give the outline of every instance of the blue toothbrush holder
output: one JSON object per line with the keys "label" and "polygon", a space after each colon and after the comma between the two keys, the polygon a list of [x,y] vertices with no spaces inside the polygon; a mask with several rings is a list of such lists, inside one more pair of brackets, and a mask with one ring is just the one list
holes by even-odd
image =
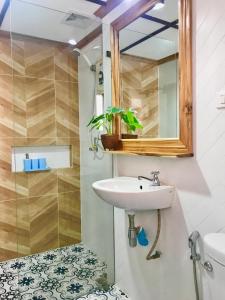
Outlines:
{"label": "blue toothbrush holder", "polygon": [[32,159],[32,170],[38,170],[39,168],[39,159]]}
{"label": "blue toothbrush holder", "polygon": [[38,161],[39,169],[42,170],[46,170],[47,169],[47,165],[46,158],[39,158]]}
{"label": "blue toothbrush holder", "polygon": [[25,172],[30,171],[31,171],[32,167],[32,160],[30,159],[25,159],[23,160],[24,166],[24,170]]}

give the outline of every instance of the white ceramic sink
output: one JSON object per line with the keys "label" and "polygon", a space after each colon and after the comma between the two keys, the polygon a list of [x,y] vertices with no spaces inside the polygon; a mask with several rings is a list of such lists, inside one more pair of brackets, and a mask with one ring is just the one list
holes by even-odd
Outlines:
{"label": "white ceramic sink", "polygon": [[170,186],[163,185],[159,186],[152,186],[150,181],[144,180],[146,179],[139,180],[133,177],[114,177],[116,178],[107,179],[99,181],[93,183],[92,186],[97,195],[102,199],[113,206],[127,210],[150,210],[167,208],[171,206],[174,195],[174,187]]}

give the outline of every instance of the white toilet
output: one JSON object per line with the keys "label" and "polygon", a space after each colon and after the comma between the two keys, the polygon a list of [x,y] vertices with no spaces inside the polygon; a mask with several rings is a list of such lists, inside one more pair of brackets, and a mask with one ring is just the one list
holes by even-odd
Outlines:
{"label": "white toilet", "polygon": [[205,260],[210,262],[213,268],[213,272],[206,272],[206,276],[208,283],[210,293],[211,297],[211,300],[225,300],[225,233],[213,233],[207,234],[204,238]]}

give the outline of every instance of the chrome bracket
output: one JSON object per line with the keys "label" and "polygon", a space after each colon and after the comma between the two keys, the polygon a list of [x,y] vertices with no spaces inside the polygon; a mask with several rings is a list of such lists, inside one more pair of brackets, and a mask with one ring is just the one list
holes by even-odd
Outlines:
{"label": "chrome bracket", "polygon": [[212,265],[209,261],[205,261],[203,265],[202,265],[204,269],[208,272],[213,272],[213,266]]}

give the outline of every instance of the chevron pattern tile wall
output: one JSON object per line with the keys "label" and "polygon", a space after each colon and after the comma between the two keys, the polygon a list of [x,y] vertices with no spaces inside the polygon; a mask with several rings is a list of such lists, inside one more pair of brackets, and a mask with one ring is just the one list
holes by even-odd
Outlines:
{"label": "chevron pattern tile wall", "polygon": [[158,87],[158,66],[157,62],[149,59],[142,58],[124,54],[121,57],[121,89],[122,105],[124,108],[128,108],[132,107],[137,113],[138,118],[140,119],[144,127],[143,131],[139,133],[142,137],[154,138],[158,137],[159,133],[159,110]]}
{"label": "chevron pattern tile wall", "polygon": [[[0,260],[5,260],[79,242],[80,238],[80,168],[79,135],[78,72],[78,66],[77,59],[67,45],[60,43],[14,34],[10,36],[1,32],[0,37],[0,212]],[[35,146],[39,145],[70,145],[72,163],[70,169],[59,169],[43,173],[28,174],[11,172],[11,146]]]}

